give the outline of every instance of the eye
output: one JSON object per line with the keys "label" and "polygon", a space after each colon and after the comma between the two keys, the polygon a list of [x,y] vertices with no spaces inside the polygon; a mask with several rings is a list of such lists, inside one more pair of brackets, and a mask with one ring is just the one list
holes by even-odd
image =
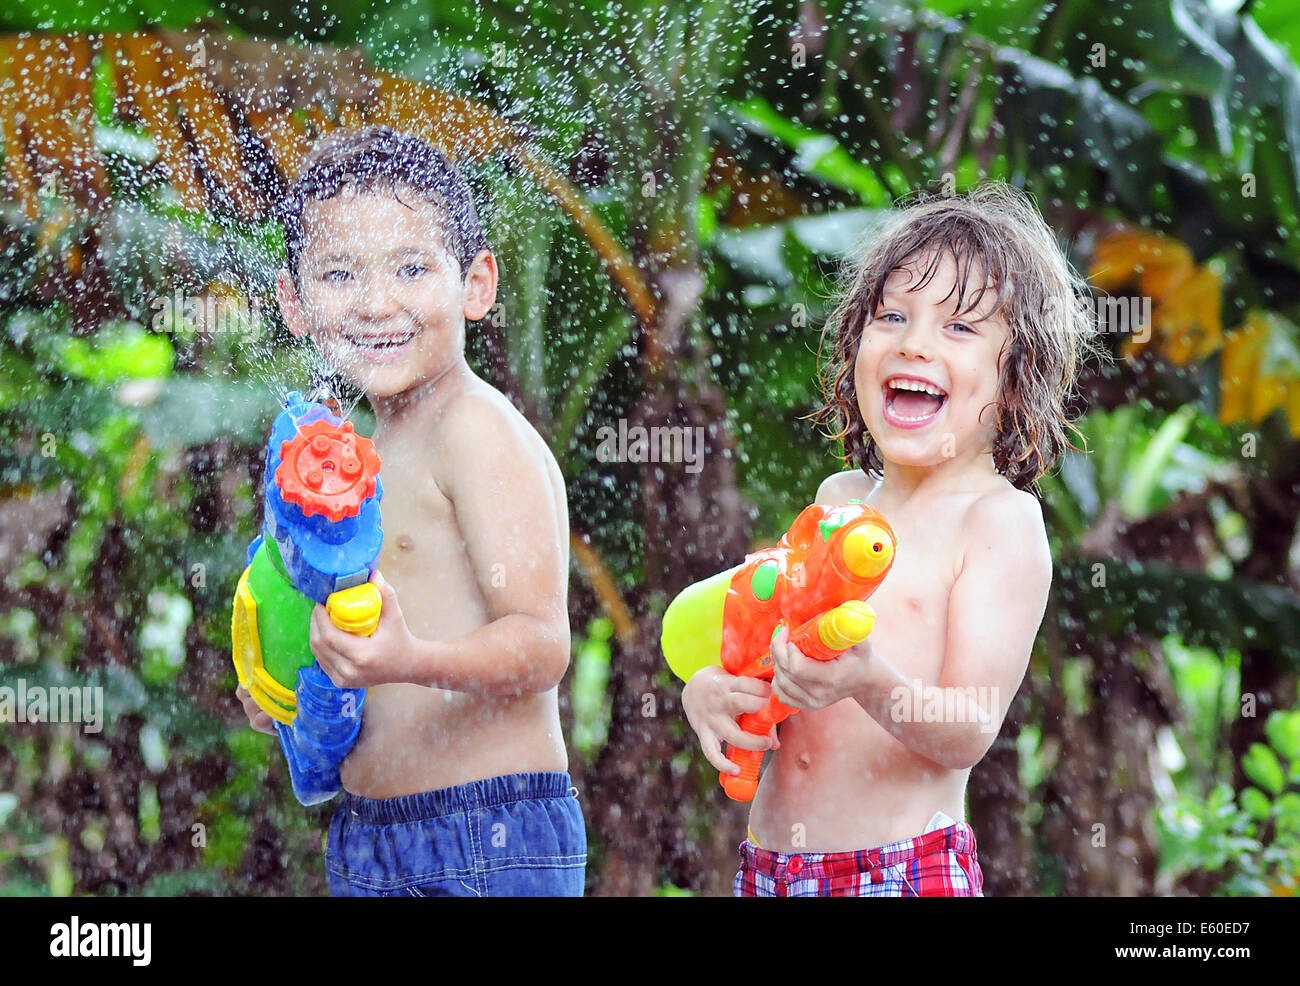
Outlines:
{"label": "eye", "polygon": [[903,318],[899,313],[891,311],[876,315],[876,321],[886,321],[890,319],[897,319],[897,322],[892,322],[889,324],[898,324],[905,320]]}
{"label": "eye", "polygon": [[948,327],[964,333],[975,334],[975,330],[964,323],[958,322],[951,322]]}
{"label": "eye", "polygon": [[406,276],[417,277],[429,270],[422,264],[412,264],[405,265],[399,270],[402,272],[412,272]]}
{"label": "eye", "polygon": [[331,282],[339,282],[351,277],[350,272],[340,269],[336,269],[325,272],[322,277],[323,280]]}

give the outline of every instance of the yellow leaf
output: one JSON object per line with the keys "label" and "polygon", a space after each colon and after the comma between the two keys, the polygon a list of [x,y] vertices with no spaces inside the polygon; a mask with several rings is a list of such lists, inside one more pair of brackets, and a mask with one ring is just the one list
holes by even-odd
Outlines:
{"label": "yellow leaf", "polygon": [[1257,423],[1263,421],[1275,409],[1282,406],[1285,398],[1285,382],[1274,374],[1261,374],[1251,394],[1251,405],[1250,422]]}
{"label": "yellow leaf", "polygon": [[1153,313],[1154,329],[1162,338],[1162,350],[1175,365],[1185,365],[1193,359],[1203,359],[1222,344],[1221,305],[1221,287],[1218,275],[1207,268],[1200,268],[1181,281],[1176,292],[1160,301]]}
{"label": "yellow leaf", "polygon": [[220,185],[233,199],[236,209],[246,215],[254,213],[261,198],[253,187],[242,165],[242,153],[231,120],[224,106],[205,76],[178,57],[173,65],[177,77],[176,95],[180,109],[189,125],[193,149],[203,167],[218,177]]}
{"label": "yellow leaf", "polygon": [[173,97],[176,80],[172,70],[174,59],[170,50],[156,36],[135,33],[107,37],[104,48],[113,57],[118,68],[119,95],[126,111],[131,112],[144,124],[157,144],[162,164],[180,197],[182,207],[191,212],[202,213],[206,208],[206,198],[188,146],[178,126]]}
{"label": "yellow leaf", "polygon": [[1292,437],[1300,438],[1300,378],[1294,377],[1287,381],[1285,411]]}
{"label": "yellow leaf", "polygon": [[1222,423],[1229,424],[1246,420],[1251,406],[1251,395],[1263,356],[1264,348],[1270,326],[1259,312],[1251,311],[1241,326],[1225,339],[1220,366],[1220,405],[1219,418]]}
{"label": "yellow leaf", "polygon": [[1090,279],[1099,290],[1111,293],[1136,281],[1141,283],[1143,293],[1158,301],[1181,279],[1190,275],[1195,266],[1189,250],[1178,240],[1127,228],[1103,238],[1095,248],[1089,272]]}
{"label": "yellow leaf", "polygon": [[24,78],[18,68],[20,55],[25,56],[24,38],[7,39],[0,54],[0,122],[3,126],[4,150],[4,165],[7,190],[18,199],[24,216],[30,221],[35,221],[39,215],[38,184],[27,159],[27,151],[20,121],[25,115]]}
{"label": "yellow leaf", "polygon": [[0,117],[3,127],[5,187],[31,221],[39,217],[41,188],[52,178],[57,182],[51,190],[60,195],[98,204],[107,196],[107,178],[103,164],[90,139],[94,118],[91,90],[92,46],[87,39],[74,36],[39,35],[0,39]]}
{"label": "yellow leaf", "polygon": [[375,71],[374,76],[378,83],[375,94],[365,106],[344,105],[340,112],[340,125],[352,127],[364,122],[385,124],[397,130],[415,134],[427,140],[451,157],[480,159],[492,156],[514,145],[520,137],[517,129],[495,113],[479,104],[450,93],[440,91],[386,71]]}
{"label": "yellow leaf", "polygon": [[[127,34],[0,36],[0,141],[3,147],[2,189],[33,222],[40,214],[40,183],[53,167],[76,188],[93,188],[105,199],[109,186],[94,136],[93,67],[97,56],[113,65],[115,113],[124,121],[144,127],[158,148],[158,164],[188,212],[205,213],[210,206],[205,182],[228,192],[236,209],[255,217],[268,193],[248,173],[235,119],[226,111],[220,72],[192,68],[175,33],[144,31]],[[286,179],[295,177],[313,140],[334,128],[378,121],[420,135],[455,158],[482,158],[506,152],[569,214],[605,262],[643,324],[652,326],[657,306],[643,275],[581,194],[554,166],[529,149],[518,127],[483,105],[385,71],[362,70],[367,82],[332,94],[339,107],[332,119],[315,99],[297,114],[284,104],[285,95],[299,91],[296,63],[274,46],[248,41],[244,59],[259,56],[280,63],[270,75],[285,81],[257,95],[242,85],[227,96],[242,100],[250,129],[264,142]],[[71,267],[80,267],[80,249],[67,257]]]}

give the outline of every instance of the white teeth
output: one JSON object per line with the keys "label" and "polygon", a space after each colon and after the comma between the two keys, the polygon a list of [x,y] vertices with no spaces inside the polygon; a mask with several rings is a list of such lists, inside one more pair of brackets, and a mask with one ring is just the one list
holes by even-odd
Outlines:
{"label": "white teeth", "polygon": [[[904,390],[925,393],[945,401],[947,395],[936,387],[916,380],[897,378],[892,378],[886,381],[886,387],[895,390]],[[907,416],[899,414],[894,407],[894,401],[892,397],[888,399],[889,411],[896,420],[903,422],[918,422],[931,419],[938,413],[938,409],[930,414],[915,416]]]}
{"label": "white teeth", "polygon": [[936,397],[942,398],[946,396],[944,392],[933,386],[918,381],[905,379],[895,379],[887,382],[887,386],[900,390],[906,390],[926,393]]}
{"label": "white teeth", "polygon": [[364,338],[352,337],[346,337],[353,345],[364,348],[374,348],[383,346],[394,347],[403,345],[413,339],[415,334],[400,338],[380,337],[368,337]]}

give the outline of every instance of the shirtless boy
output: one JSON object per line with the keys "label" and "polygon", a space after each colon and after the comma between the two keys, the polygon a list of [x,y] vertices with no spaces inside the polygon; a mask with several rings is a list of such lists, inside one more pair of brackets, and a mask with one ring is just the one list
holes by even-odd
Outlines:
{"label": "shirtless boy", "polygon": [[[545,442],[502,394],[474,374],[464,358],[465,323],[483,318],[495,302],[498,272],[465,182],[443,155],[422,140],[379,126],[324,139],[310,153],[282,206],[289,262],[278,278],[278,300],[290,331],[311,338],[328,363],[366,393],[377,418],[374,442],[382,457],[384,542],[374,578],[383,598],[380,622],[372,637],[358,637],[336,629],[319,605],[312,618],[311,651],[337,686],[368,689],[361,735],[340,770],[345,793],[330,825],[325,861],[332,895],[582,895],[587,842],[582,813],[570,782],[557,705],[557,687],[571,652],[567,611],[568,523],[562,476]],[[271,732],[271,723],[242,688],[238,693],[254,727]]]}
{"label": "shirtless boy", "polygon": [[802,713],[788,718],[773,737],[749,737],[736,727],[735,716],[762,708],[770,686],[711,666],[696,673],[684,689],[684,706],[709,760],[722,771],[737,772],[719,745],[776,750],[755,797],[733,890],[740,896],[983,896],[974,832],[965,820],[965,791],[970,772],[992,743],[1023,677],[1046,604],[1053,568],[1039,503],[1029,490],[1067,445],[1063,405],[1090,332],[1077,298],[1082,286],[1034,206],[1006,186],[988,185],[965,198],[931,200],[900,211],[850,272],[844,297],[827,325],[835,340],[823,418],[837,418],[846,454],[859,468],[827,477],[816,494],[817,503],[838,504],[857,498],[881,512],[898,536],[894,567],[869,600],[879,616],[868,640],[825,664],[798,653],[783,630],[773,642],[774,678],[769,690]]}

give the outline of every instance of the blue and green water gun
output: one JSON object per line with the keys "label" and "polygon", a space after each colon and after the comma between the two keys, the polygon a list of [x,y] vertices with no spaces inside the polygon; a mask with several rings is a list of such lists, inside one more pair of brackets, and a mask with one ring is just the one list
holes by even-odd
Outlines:
{"label": "blue and green water gun", "polygon": [[332,623],[349,632],[368,636],[376,629],[380,612],[380,594],[370,580],[382,542],[380,461],[373,444],[325,405],[291,392],[272,428],[266,455],[263,528],[247,549],[247,566],[236,588],[232,620],[233,658],[239,681],[272,719],[288,766],[295,797],[306,806],[329,800],[340,790],[339,767],[354,745],[361,726],[366,690],[335,687],[309,649],[310,619],[316,603],[325,605]]}

